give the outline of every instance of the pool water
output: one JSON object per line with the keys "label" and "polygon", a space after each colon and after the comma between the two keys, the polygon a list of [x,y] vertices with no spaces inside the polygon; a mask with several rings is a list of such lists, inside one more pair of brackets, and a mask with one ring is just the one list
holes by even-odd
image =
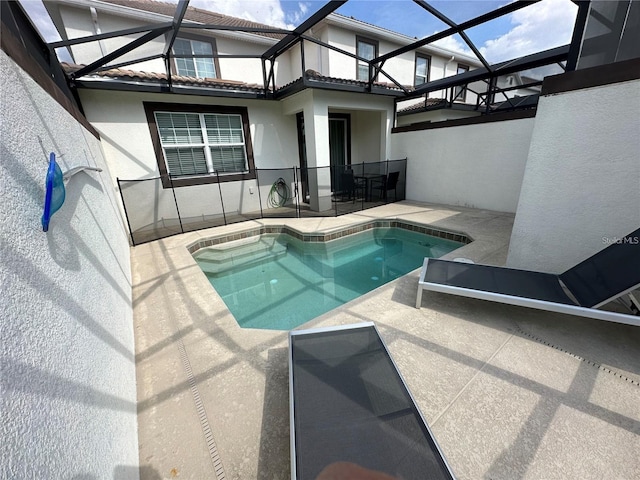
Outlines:
{"label": "pool water", "polygon": [[327,242],[304,242],[286,234],[266,234],[198,250],[194,257],[241,327],[281,330],[290,330],[320,315],[360,296],[421,266],[425,257],[440,257],[464,244],[398,228],[375,228]]}

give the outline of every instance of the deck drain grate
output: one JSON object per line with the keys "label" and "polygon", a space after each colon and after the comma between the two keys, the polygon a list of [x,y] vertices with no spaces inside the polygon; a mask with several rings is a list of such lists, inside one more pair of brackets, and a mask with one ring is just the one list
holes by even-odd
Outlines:
{"label": "deck drain grate", "polygon": [[640,387],[640,382],[624,375],[598,363],[587,359],[579,355],[573,353],[561,347],[559,347],[537,336],[524,331],[519,325],[515,324],[518,333],[532,340],[564,353],[570,356],[588,364],[602,371],[629,383]]}
{"label": "deck drain grate", "polygon": [[187,376],[190,389],[196,408],[204,436],[216,476],[216,480],[225,480],[225,476],[223,466],[217,448],[208,420],[205,408],[201,399],[197,385],[183,342],[180,339],[177,343],[181,360]]}

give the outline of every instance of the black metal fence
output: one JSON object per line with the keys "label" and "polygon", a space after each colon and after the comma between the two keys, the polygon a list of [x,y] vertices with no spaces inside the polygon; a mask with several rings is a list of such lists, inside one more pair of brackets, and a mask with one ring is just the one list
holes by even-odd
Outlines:
{"label": "black metal fence", "polygon": [[292,218],[337,216],[405,199],[406,171],[407,158],[398,160],[389,160],[382,162],[311,168],[256,169],[256,179],[228,182],[222,177],[214,177],[212,183],[175,187],[170,176],[136,180],[117,180],[133,245],[139,244],[181,233],[262,218]]}

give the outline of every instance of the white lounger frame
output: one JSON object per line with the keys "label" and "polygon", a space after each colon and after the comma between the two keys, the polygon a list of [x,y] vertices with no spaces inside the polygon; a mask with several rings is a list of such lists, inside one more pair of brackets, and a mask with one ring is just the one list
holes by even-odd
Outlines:
{"label": "white lounger frame", "polygon": [[294,410],[293,381],[293,363],[291,343],[291,338],[294,336],[308,334],[346,330],[373,327],[381,341],[384,348],[391,361],[394,368],[398,374],[403,385],[409,395],[411,402],[415,407],[421,420],[425,426],[428,433],[431,437],[437,450],[452,478],[455,480],[455,476],[431,430],[427,423],[395,361],[390,353],[384,340],[373,322],[361,322],[361,323],[328,327],[321,327],[313,329],[297,330],[289,332],[289,351],[288,355],[289,369],[289,394],[290,416],[290,439],[291,473],[291,480],[297,480],[296,462]]}
{"label": "white lounger frame", "polygon": [[502,294],[434,283],[425,281],[429,258],[425,258],[421,271],[418,283],[418,288],[416,300],[416,309],[421,307],[423,290],[427,290],[444,293],[526,307],[601,320],[620,323],[635,326],[640,326],[640,316],[629,315],[608,311],[600,310],[597,308],[624,295],[629,295],[636,306],[640,305],[639,301],[633,296],[632,292],[640,287],[640,283],[592,308],[582,307]]}

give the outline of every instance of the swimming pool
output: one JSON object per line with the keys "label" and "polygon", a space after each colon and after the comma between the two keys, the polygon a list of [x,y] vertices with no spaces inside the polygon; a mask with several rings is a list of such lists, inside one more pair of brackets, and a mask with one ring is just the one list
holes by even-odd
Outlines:
{"label": "swimming pool", "polygon": [[199,249],[192,254],[241,327],[281,330],[290,330],[324,313],[364,294],[419,267],[426,256],[437,258],[463,245],[463,243],[398,228],[374,228],[326,242],[309,242],[284,233],[258,235],[236,241]]}

